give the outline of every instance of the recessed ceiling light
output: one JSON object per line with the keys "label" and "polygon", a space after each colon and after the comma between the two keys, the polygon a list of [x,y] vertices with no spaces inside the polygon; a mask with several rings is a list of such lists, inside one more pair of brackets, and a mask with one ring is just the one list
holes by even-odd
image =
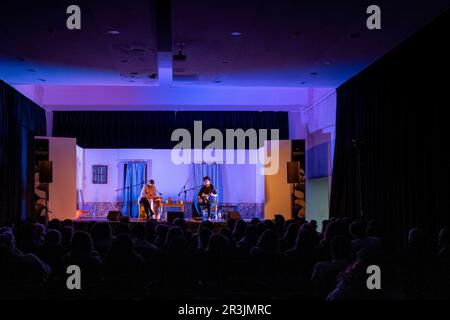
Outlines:
{"label": "recessed ceiling light", "polygon": [[121,60],[122,63],[127,63],[129,61],[127,60]]}
{"label": "recessed ceiling light", "polygon": [[310,75],[318,75],[318,72],[311,72]]}
{"label": "recessed ceiling light", "polygon": [[324,61],[324,65],[331,65],[331,62],[330,61],[326,61],[325,63]]}
{"label": "recessed ceiling light", "polygon": [[29,69],[26,70],[29,72],[36,72],[36,70],[34,69],[29,68]]}
{"label": "recessed ceiling light", "polygon": [[303,85],[307,83],[306,81],[302,81],[302,82],[299,83]]}
{"label": "recessed ceiling light", "polygon": [[120,34],[120,32],[116,30],[110,30],[109,29],[108,34],[116,35]]}
{"label": "recessed ceiling light", "polygon": [[296,38],[297,37],[298,37],[303,33],[299,32],[293,32],[292,35],[292,37]]}
{"label": "recessed ceiling light", "polygon": [[45,79],[39,78],[38,80],[42,82],[45,82],[47,80]]}
{"label": "recessed ceiling light", "polygon": [[23,58],[16,58],[16,60],[23,62],[26,60]]}
{"label": "recessed ceiling light", "polygon": [[242,33],[238,31],[233,31],[235,32],[231,32],[230,35],[233,36],[241,36],[242,34]]}
{"label": "recessed ceiling light", "polygon": [[221,61],[224,65],[225,64],[230,63],[228,62],[230,61],[225,59]]}
{"label": "recessed ceiling light", "polygon": [[223,81],[219,80],[215,80],[215,83],[221,83]]}

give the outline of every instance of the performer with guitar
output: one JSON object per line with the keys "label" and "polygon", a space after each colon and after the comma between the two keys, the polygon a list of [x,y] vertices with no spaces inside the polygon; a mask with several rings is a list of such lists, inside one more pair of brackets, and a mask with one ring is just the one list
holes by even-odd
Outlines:
{"label": "performer with guitar", "polygon": [[210,218],[211,208],[212,202],[210,197],[213,196],[217,196],[217,193],[214,187],[211,183],[210,178],[209,176],[205,176],[203,179],[204,184],[200,190],[198,194],[198,209],[199,213],[202,213],[202,209],[205,208],[207,209],[207,216],[208,220]]}

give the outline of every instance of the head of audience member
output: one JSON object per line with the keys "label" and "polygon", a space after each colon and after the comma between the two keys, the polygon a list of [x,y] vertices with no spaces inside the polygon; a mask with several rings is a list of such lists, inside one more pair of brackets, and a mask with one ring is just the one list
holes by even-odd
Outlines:
{"label": "head of audience member", "polygon": [[250,224],[254,225],[258,225],[261,221],[259,218],[255,217],[251,219]]}
{"label": "head of audience member", "polygon": [[105,222],[96,222],[92,228],[91,230],[91,234],[94,242],[98,242],[103,241],[110,239],[111,239],[112,235],[111,227],[109,223]]}
{"label": "head of audience member", "polygon": [[48,216],[44,215],[41,215],[37,217],[37,223],[39,223],[43,225],[47,228],[48,228]]}
{"label": "head of audience member", "polygon": [[172,239],[173,238],[177,236],[184,237],[183,232],[181,228],[177,226],[173,226],[169,228],[169,229],[166,236],[164,248],[168,248],[169,244],[171,243]]}
{"label": "head of audience member", "polygon": [[374,219],[369,221],[368,221],[366,229],[366,234],[371,237],[381,238],[383,234],[382,226],[382,222],[380,220],[376,220]]}
{"label": "head of audience member", "polygon": [[267,219],[265,219],[264,222],[263,222],[266,227],[266,229],[274,231],[278,231],[276,230],[276,226],[273,220]]}
{"label": "head of audience member", "polygon": [[236,243],[233,237],[233,235],[231,231],[227,228],[224,228],[220,230],[219,233],[227,238],[231,247],[234,249],[236,245]]}
{"label": "head of audience member", "polygon": [[317,222],[316,220],[313,220],[309,221],[308,225],[311,231],[316,232],[317,232],[318,224],[317,226]]}
{"label": "head of audience member", "polygon": [[298,253],[299,253],[303,256],[311,256],[311,259],[313,253],[315,244],[314,241],[314,235],[312,231],[307,227],[303,228],[301,227],[297,235],[297,237],[295,243],[295,248],[297,252]]}
{"label": "head of audience member", "polygon": [[7,227],[0,227],[0,247],[4,248],[7,250],[14,250],[16,244],[15,237],[11,228]]}
{"label": "head of audience member", "polygon": [[180,218],[175,218],[173,222],[173,226],[178,226],[183,232],[184,234],[186,231],[186,221],[184,219]]}
{"label": "head of audience member", "polygon": [[79,256],[86,256],[90,255],[93,249],[93,242],[91,237],[89,233],[82,231],[78,231],[74,233],[72,240],[72,252],[71,250],[72,255]]}
{"label": "head of audience member", "polygon": [[58,230],[50,229],[45,235],[44,240],[45,246],[50,247],[58,246],[61,245],[61,234]]}
{"label": "head of audience member", "polygon": [[325,219],[323,220],[322,221],[322,226],[321,233],[324,234],[328,224],[330,223],[330,220],[326,219]]}
{"label": "head of audience member", "polygon": [[278,233],[278,234],[282,235],[284,232],[285,224],[285,220],[284,216],[280,214],[276,214],[274,217],[274,221],[276,230]]}
{"label": "head of audience member", "polygon": [[187,252],[186,248],[187,246],[187,242],[184,236],[183,236],[177,232],[173,234],[173,236],[168,237],[168,241],[166,243],[166,254],[171,257],[174,258],[179,259],[183,258],[187,256]]}
{"label": "head of audience member", "polygon": [[291,248],[294,246],[296,238],[300,228],[298,224],[294,223],[292,223],[288,226],[283,238],[285,242],[287,249]]}
{"label": "head of audience member", "polygon": [[260,238],[263,233],[267,228],[265,224],[261,222],[256,225],[256,234],[258,239]]}
{"label": "head of audience member", "polygon": [[339,235],[332,239],[330,244],[331,256],[333,260],[350,260],[351,252],[351,247],[348,240],[345,236]]}
{"label": "head of audience member", "polygon": [[52,229],[60,231],[61,229],[61,221],[59,219],[55,218],[53,219],[51,219],[48,223],[48,229]]}
{"label": "head of audience member", "polygon": [[62,228],[66,226],[70,226],[70,227],[74,228],[74,225],[73,220],[69,219],[66,219],[62,221],[61,226]]}
{"label": "head of audience member", "polygon": [[350,224],[349,229],[351,236],[355,239],[360,239],[364,238],[366,234],[365,231],[365,224],[361,221],[355,221]]}
{"label": "head of audience member", "polygon": [[256,232],[256,226],[251,224],[246,227],[245,232],[244,238],[241,241],[241,245],[243,240],[244,241],[245,241],[244,245],[248,246],[246,247],[251,247],[255,245],[258,239]]}
{"label": "head of audience member", "polygon": [[61,233],[61,243],[66,249],[70,249],[71,247],[72,240],[73,234],[74,233],[73,228],[69,226],[66,226],[62,228]]}
{"label": "head of audience member", "polygon": [[211,229],[204,227],[206,228],[200,228],[198,234],[197,246],[197,250],[200,252],[203,252],[206,248],[209,242],[209,240],[213,232]]}
{"label": "head of audience member", "polygon": [[214,225],[211,221],[207,220],[205,220],[201,222],[199,226],[199,229],[206,228],[211,229],[209,230],[214,231]]}
{"label": "head of audience member", "polygon": [[120,219],[120,223],[122,224],[129,225],[130,223],[130,218],[127,216],[122,217]]}
{"label": "head of audience member", "polygon": [[44,225],[37,223],[35,223],[34,226],[33,243],[38,246],[43,245],[44,243],[44,236],[46,231]]}
{"label": "head of audience member", "polygon": [[130,234],[130,228],[129,224],[119,223],[120,224],[116,227],[115,232],[116,236],[122,234]]}
{"label": "head of audience member", "polygon": [[112,245],[109,256],[113,256],[117,258],[121,258],[126,259],[133,253],[133,243],[131,238],[129,234],[123,233],[121,233],[114,239]]}
{"label": "head of audience member", "polygon": [[231,254],[231,249],[229,241],[226,237],[221,234],[216,233],[211,236],[205,252],[208,256],[217,257],[229,257]]}
{"label": "head of audience member", "polygon": [[144,225],[140,223],[137,223],[133,225],[131,233],[132,237],[138,241],[146,241],[147,237],[147,234],[146,229]]}
{"label": "head of audience member", "polygon": [[236,223],[236,219],[232,218],[228,218],[226,222],[227,224],[228,229],[232,231],[232,229],[233,231]]}
{"label": "head of audience member", "polygon": [[239,219],[236,223],[233,232],[233,236],[235,240],[236,241],[237,241],[241,240],[244,236],[247,225],[245,221],[241,219]]}
{"label": "head of audience member", "polygon": [[260,237],[257,242],[257,246],[264,254],[271,255],[275,255],[280,253],[279,243],[279,239],[278,236],[275,231],[269,229],[264,231]]}
{"label": "head of audience member", "polygon": [[425,247],[425,243],[426,239],[425,240],[425,235],[421,229],[417,228],[413,228],[409,231],[408,236],[408,243],[410,246],[419,248],[420,247]]}
{"label": "head of audience member", "polygon": [[151,219],[146,221],[145,226],[147,235],[147,239],[149,242],[153,242],[153,241],[156,236],[156,229],[157,223],[155,220]]}
{"label": "head of audience member", "polygon": [[441,228],[438,234],[438,245],[439,249],[441,249],[448,248],[450,244],[450,238],[449,229],[445,227],[443,228]]}

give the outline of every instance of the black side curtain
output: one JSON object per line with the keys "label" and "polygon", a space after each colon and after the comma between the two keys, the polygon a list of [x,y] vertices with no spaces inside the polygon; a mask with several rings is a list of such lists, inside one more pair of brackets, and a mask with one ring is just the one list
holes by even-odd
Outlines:
{"label": "black side curtain", "polygon": [[449,141],[449,120],[445,113],[449,106],[448,82],[443,76],[450,74],[449,62],[450,52],[447,42],[450,19],[447,12],[382,58],[342,85],[337,90],[336,141],[330,207],[330,215],[339,217],[348,216],[360,218],[360,202],[364,220],[378,219],[383,221],[384,232],[391,241],[401,243],[405,241],[408,230],[413,227],[420,227],[434,237],[439,227],[449,225],[450,168],[448,159]]}
{"label": "black side curtain", "polygon": [[[267,129],[270,138],[270,129],[279,129],[280,139],[288,139],[289,132],[288,125],[288,112],[264,112],[242,111],[238,112],[218,111],[95,111],[55,111],[53,115],[53,136],[60,137],[75,137],[79,146],[86,148],[152,148],[169,149],[175,146],[178,142],[171,142],[171,133],[178,128],[185,128],[191,133],[193,142],[194,136],[194,121],[202,121],[202,128],[203,132],[210,128],[216,128],[220,130],[225,140],[226,129],[236,129],[241,128],[245,130],[252,128],[258,133],[258,129]],[[211,142],[205,142],[205,146]]]}
{"label": "black side curtain", "polygon": [[33,153],[33,141],[35,135],[46,135],[46,130],[45,111],[36,104],[24,96],[6,83],[0,80],[0,225],[15,223],[19,220],[27,217],[33,210],[34,192]]}

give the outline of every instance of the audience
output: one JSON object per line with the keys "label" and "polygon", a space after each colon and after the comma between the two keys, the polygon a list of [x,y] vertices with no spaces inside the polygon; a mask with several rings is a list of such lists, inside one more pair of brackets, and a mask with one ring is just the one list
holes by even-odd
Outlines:
{"label": "audience", "polygon": [[[130,298],[186,296],[190,297],[255,296],[278,297],[301,297],[333,300],[356,299],[385,299],[450,298],[450,242],[448,228],[442,228],[433,240],[429,233],[419,228],[412,228],[405,239],[405,245],[390,243],[383,235],[383,227],[380,221],[353,221],[348,218],[333,218],[322,222],[322,231],[318,232],[318,221],[286,220],[278,214],[273,221],[254,218],[250,221],[229,218],[226,224],[216,225],[209,221],[202,221],[195,230],[184,219],[175,219],[171,225],[151,220],[141,224],[123,217],[119,223],[100,222],[84,223],[53,219],[45,226],[42,219],[21,221],[12,227],[0,227],[0,284],[2,297],[25,298],[39,293],[43,297],[66,297],[70,294],[66,288],[66,270],[69,265],[78,265],[82,273],[82,292],[86,298],[113,297],[118,294]],[[382,290],[367,290],[367,268],[371,265],[378,265],[382,271]]]}

